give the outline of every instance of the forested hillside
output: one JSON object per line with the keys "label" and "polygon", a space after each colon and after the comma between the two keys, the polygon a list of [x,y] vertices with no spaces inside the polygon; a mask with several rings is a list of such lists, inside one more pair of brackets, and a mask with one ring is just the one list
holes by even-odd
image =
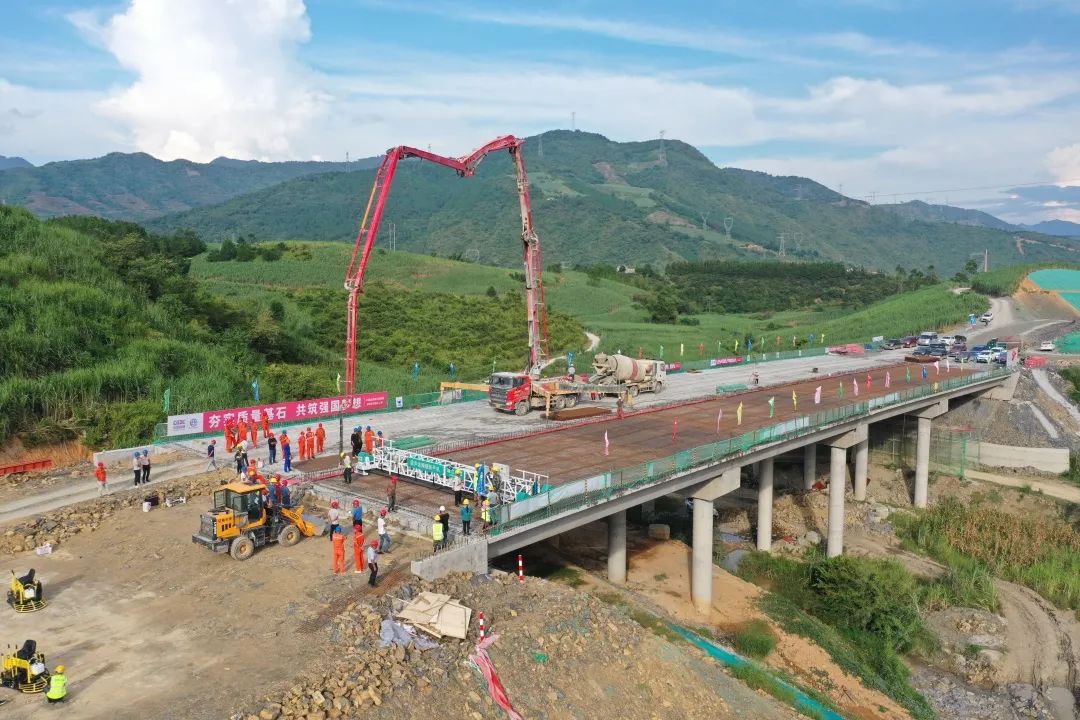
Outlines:
{"label": "forested hillside", "polygon": [[[662,156],[659,142],[617,143],[587,132],[554,131],[529,139],[524,150],[533,190],[535,218],[547,262],[663,265],[680,260],[776,257],[782,240],[787,257],[832,260],[872,269],[936,266],[944,276],[960,270],[972,254],[987,249],[999,264],[1075,257],[1079,242],[1031,234],[1032,242],[1018,244],[1012,231],[907,218],[887,209],[848,199],[806,178],[773,176],[744,170],[718,168],[695,148],[677,141],[665,141]],[[512,165],[506,153],[486,158],[475,178],[461,179],[445,169],[412,160],[401,165],[380,236],[387,242],[390,222],[395,224],[397,248],[441,255],[479,257],[481,262],[514,266],[519,261],[518,220]],[[190,226],[209,240],[251,234],[259,240],[298,239],[349,241],[355,236],[374,173],[369,171],[304,177],[211,206],[163,217],[152,224],[163,231]],[[725,231],[725,218],[731,218],[730,238]]]}
{"label": "forested hillside", "polygon": [[[111,153],[101,158],[49,163],[39,167],[17,164],[0,174],[0,198],[4,203],[22,206],[43,217],[66,215],[88,215],[138,221],[203,205],[219,203],[234,197],[302,176],[344,170],[343,163],[315,162],[277,162],[269,163],[221,158],[204,164],[183,160],[164,162],[144,153]],[[370,168],[375,164],[371,158],[351,163],[350,168]]]}
{"label": "forested hillside", "polygon": [[[250,382],[259,378],[264,401],[332,396],[342,365],[345,331],[345,292],[302,288],[235,295],[209,291],[189,275],[190,258],[204,250],[202,242],[192,234],[154,235],[133,224],[90,218],[37,219],[25,210],[0,206],[0,361],[0,442],[19,432],[29,444],[84,435],[89,447],[122,446],[147,439],[155,423],[164,420],[163,393],[170,388],[173,413],[234,406],[251,400]],[[502,369],[522,367],[526,357],[525,306],[520,296],[508,291],[493,297],[426,293],[373,283],[361,298],[360,390],[428,391],[446,376],[446,366],[453,361],[462,377],[481,378],[496,361]],[[555,312],[550,319],[553,347],[577,348],[584,340],[579,323]],[[409,370],[419,361],[424,372],[414,381]]]}

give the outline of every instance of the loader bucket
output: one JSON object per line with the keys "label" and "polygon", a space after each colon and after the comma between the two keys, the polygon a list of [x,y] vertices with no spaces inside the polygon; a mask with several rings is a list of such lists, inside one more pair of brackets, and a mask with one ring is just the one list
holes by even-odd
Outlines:
{"label": "loader bucket", "polygon": [[313,513],[303,513],[298,519],[297,525],[306,536],[321,536],[325,533],[327,526],[327,522],[325,518]]}

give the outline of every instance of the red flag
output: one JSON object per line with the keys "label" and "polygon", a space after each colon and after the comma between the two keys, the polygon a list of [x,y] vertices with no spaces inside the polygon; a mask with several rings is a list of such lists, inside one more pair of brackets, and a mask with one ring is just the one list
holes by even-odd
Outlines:
{"label": "red flag", "polygon": [[676,442],[678,431],[678,421],[676,418],[673,422],[672,433],[672,442]]}

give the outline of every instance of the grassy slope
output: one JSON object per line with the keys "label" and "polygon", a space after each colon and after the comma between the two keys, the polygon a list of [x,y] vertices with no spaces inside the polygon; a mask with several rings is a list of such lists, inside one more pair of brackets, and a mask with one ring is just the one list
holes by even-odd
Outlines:
{"label": "grassy slope", "polygon": [[[790,349],[793,334],[803,343],[809,334],[824,335],[828,344],[867,340],[874,335],[901,336],[962,321],[969,312],[982,312],[987,302],[979,295],[954,295],[945,284],[898,296],[853,312],[834,309],[748,315],[695,315],[700,325],[658,325],[645,322],[645,312],[634,307],[633,297],[638,289],[606,279],[591,287],[585,273],[570,271],[559,273],[544,273],[547,298],[552,308],[580,319],[586,328],[601,335],[601,349],[610,352],[621,350],[633,353],[640,345],[648,355],[657,355],[662,344],[668,359],[675,358],[681,342],[687,359],[697,359],[699,345],[704,345],[706,357],[717,353],[732,354],[735,338],[766,336],[768,349],[776,350],[775,337],[781,335],[781,349]],[[349,250],[337,243],[295,243],[294,247],[311,249],[311,259],[301,259],[303,253],[291,252],[278,262],[207,263],[204,257],[194,258],[191,275],[203,279],[216,292],[240,297],[275,287],[311,287],[341,288]],[[491,286],[499,293],[520,292],[521,282],[511,277],[512,270],[401,252],[375,251],[370,264],[368,280],[429,291],[482,294]],[[557,352],[580,347],[552,348]],[[342,289],[342,307],[346,298]]]}

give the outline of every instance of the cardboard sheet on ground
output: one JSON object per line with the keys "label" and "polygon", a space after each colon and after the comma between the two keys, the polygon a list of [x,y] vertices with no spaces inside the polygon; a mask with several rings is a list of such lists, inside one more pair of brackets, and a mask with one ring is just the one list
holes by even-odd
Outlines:
{"label": "cardboard sheet on ground", "polygon": [[396,617],[410,623],[419,629],[437,638],[447,636],[465,640],[471,617],[472,610],[446,595],[428,592],[422,592],[401,610]]}

